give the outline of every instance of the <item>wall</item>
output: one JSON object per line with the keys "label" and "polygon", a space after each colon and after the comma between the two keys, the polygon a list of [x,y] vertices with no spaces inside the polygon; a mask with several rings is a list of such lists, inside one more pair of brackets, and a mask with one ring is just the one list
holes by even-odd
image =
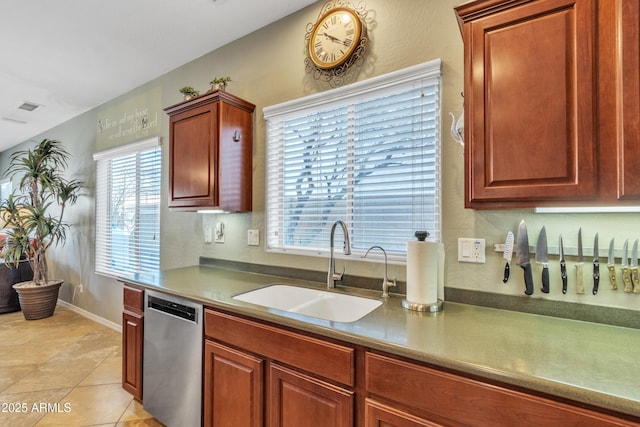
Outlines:
{"label": "wall", "polygon": [[[263,107],[329,89],[328,85],[310,78],[304,67],[306,25],[316,19],[323,2],[319,2],[267,27],[214,51],[33,139],[58,138],[65,142],[74,157],[71,174],[87,183],[86,190],[78,205],[69,210],[69,219],[73,224],[67,245],[52,252],[52,272],[66,282],[61,292],[62,298],[111,321],[120,323],[121,287],[115,280],[93,274],[94,204],[95,173],[91,153],[159,134],[166,154],[168,138],[168,120],[161,108],[181,102],[180,87],[190,85],[204,92],[213,76],[229,75],[234,79],[227,90],[256,104],[253,163],[254,173],[253,213],[207,216],[193,213],[162,210],[161,265],[163,269],[196,264],[201,256],[283,266],[300,267],[322,271],[328,266],[325,258],[296,256],[267,253],[262,247],[247,247],[246,241],[247,228],[260,229],[262,242],[264,227],[265,128],[262,113]],[[556,245],[558,234],[562,233],[567,247],[576,245],[578,227],[582,225],[586,248],[590,247],[594,234],[598,230],[603,256],[610,237],[615,237],[619,249],[624,239],[640,237],[636,223],[639,214],[560,215],[534,214],[531,210],[477,211],[463,209],[463,149],[449,137],[449,111],[459,115],[462,109],[463,71],[462,41],[453,10],[460,0],[367,0],[367,8],[371,10],[369,36],[371,40],[365,63],[354,75],[358,81],[437,58],[443,60],[442,171],[442,233],[447,255],[445,281],[447,286],[525,297],[521,270],[514,265],[511,279],[507,285],[502,283],[503,259],[490,246],[503,240],[509,228],[515,232],[521,218],[527,219],[532,245],[542,225],[546,225],[550,244]],[[603,265],[601,291],[597,296],[560,293],[557,258],[552,256],[550,267],[552,292],[548,296],[538,292],[540,269],[535,265],[536,293],[531,297],[637,309],[640,296],[609,291],[606,270]],[[487,239],[487,264],[457,263],[457,237],[478,237]],[[205,244],[202,237],[203,221],[225,221],[226,244]],[[381,278],[383,270],[380,264],[350,259],[345,261],[347,274]],[[390,265],[390,275],[405,280],[405,265]],[[147,112],[149,126],[146,130],[137,126],[136,113]],[[9,153],[5,151],[0,159],[4,170]],[[75,291],[81,281],[87,290],[81,294]],[[166,201],[166,178],[163,183],[163,196]],[[569,259],[570,275],[575,259]],[[106,128],[107,120],[118,125]]]}

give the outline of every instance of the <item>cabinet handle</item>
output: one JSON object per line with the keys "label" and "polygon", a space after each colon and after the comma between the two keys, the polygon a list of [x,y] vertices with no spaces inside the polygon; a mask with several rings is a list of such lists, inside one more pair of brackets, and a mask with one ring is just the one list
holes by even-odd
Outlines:
{"label": "cabinet handle", "polygon": [[241,135],[239,130],[235,130],[233,137],[233,141],[235,142],[239,142],[241,139]]}

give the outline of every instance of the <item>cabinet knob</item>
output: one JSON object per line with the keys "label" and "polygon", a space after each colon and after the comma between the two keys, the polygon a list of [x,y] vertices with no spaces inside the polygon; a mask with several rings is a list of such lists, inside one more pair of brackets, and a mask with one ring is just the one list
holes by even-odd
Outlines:
{"label": "cabinet knob", "polygon": [[239,142],[241,139],[241,135],[239,130],[235,130],[233,137],[233,141],[235,142]]}

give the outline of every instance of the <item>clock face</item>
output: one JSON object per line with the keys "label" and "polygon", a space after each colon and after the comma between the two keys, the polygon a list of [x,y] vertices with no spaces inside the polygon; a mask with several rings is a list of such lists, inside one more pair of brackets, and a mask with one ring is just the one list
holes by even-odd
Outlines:
{"label": "clock face", "polygon": [[347,61],[356,48],[360,40],[362,29],[360,20],[357,14],[349,8],[338,7],[330,10],[320,18],[314,27],[310,36],[309,41],[308,50],[310,58],[317,67],[323,69],[329,69],[337,67]]}

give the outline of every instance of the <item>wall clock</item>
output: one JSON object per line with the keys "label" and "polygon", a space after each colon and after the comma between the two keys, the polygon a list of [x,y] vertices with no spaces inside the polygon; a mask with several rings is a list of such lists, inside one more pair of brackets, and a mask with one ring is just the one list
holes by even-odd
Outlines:
{"label": "wall clock", "polygon": [[306,44],[307,56],[305,60],[307,72],[313,73],[314,78],[329,81],[335,84],[340,84],[343,80],[345,74],[350,67],[362,61],[368,39],[365,18],[367,13],[362,5],[357,8],[339,1],[331,1],[324,5],[316,21],[307,25]]}

